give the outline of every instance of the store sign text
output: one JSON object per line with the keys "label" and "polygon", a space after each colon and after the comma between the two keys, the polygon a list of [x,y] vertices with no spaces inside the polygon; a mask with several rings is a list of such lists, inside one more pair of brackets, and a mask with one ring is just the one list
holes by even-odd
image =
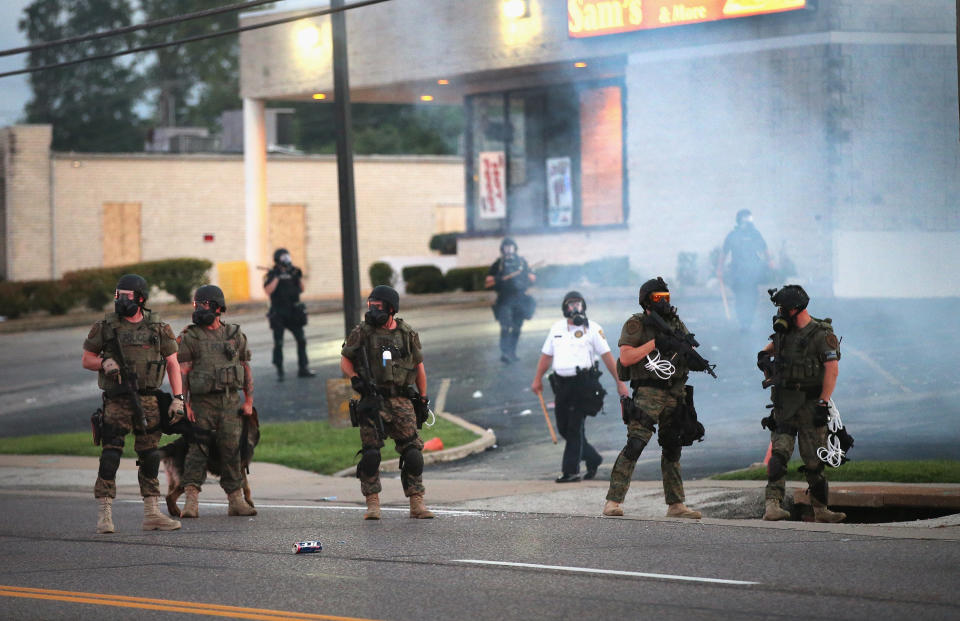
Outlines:
{"label": "store sign text", "polygon": [[721,20],[807,8],[808,0],[567,0],[568,10],[568,32],[570,37],[581,38],[709,21]]}

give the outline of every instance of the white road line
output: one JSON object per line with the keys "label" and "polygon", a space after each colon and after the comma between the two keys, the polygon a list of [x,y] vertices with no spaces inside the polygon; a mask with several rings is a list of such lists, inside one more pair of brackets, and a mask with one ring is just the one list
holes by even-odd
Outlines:
{"label": "white road line", "polygon": [[865,353],[858,350],[848,345],[845,349],[850,353],[862,360],[891,383],[899,388],[903,393],[912,393],[913,391],[874,360]]}
{"label": "white road line", "polygon": [[435,401],[435,412],[440,413],[445,412],[445,403],[451,382],[451,378],[442,378],[440,384]]}
{"label": "white road line", "polygon": [[613,575],[670,580],[700,582],[735,585],[752,585],[761,584],[756,582],[698,577],[615,570],[547,565],[524,563],[466,559],[452,560],[453,562],[499,566],[542,569],[580,573]]}
{"label": "white road line", "polygon": [[[346,505],[302,505],[280,504],[264,504],[257,502],[255,508],[259,510],[263,508],[276,509],[302,509],[325,510],[347,510],[366,511],[366,506]],[[447,515],[482,516],[483,512],[464,510],[457,510],[429,508],[435,514]],[[390,512],[407,512],[410,510],[405,507],[385,507],[381,506],[381,511]],[[199,506],[216,507],[227,507],[228,503],[204,502],[199,502]],[[119,502],[134,503],[141,504],[141,500],[126,499]]]}

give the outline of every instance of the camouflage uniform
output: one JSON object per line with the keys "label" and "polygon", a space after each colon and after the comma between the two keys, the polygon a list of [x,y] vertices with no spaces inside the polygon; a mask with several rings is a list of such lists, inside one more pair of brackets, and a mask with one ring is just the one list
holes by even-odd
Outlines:
{"label": "camouflage uniform", "polygon": [[127,364],[125,372],[129,378],[135,373],[140,391],[139,399],[147,422],[147,429],[139,429],[140,423],[130,396],[123,394],[118,379],[99,371],[98,384],[103,391],[104,418],[100,467],[94,490],[95,498],[116,498],[115,474],[123,449],[125,436],[132,431],[135,437],[135,450],[139,458],[138,479],[143,498],[160,496],[158,476],[159,456],[157,449],[161,436],[158,403],[154,393],[162,384],[166,366],[166,357],[178,352],[178,347],[171,327],[160,320],[159,315],[145,310],[142,321],[134,323],[122,319],[115,313],[110,313],[92,327],[83,345],[84,350],[116,359],[113,340],[115,335]]}
{"label": "camouflage uniform", "polygon": [[[403,462],[405,453],[409,450],[422,451],[423,443],[417,431],[416,416],[410,399],[406,396],[410,386],[415,382],[417,366],[423,361],[419,335],[401,319],[397,318],[397,329],[373,328],[364,322],[352,330],[340,354],[349,359],[359,374],[369,380],[361,349],[365,349],[370,371],[383,399],[383,405],[379,412],[386,435],[395,440],[395,447]],[[361,420],[360,431],[363,452],[382,449],[385,440],[380,437],[371,420],[365,418]],[[413,472],[401,467],[401,481],[405,496],[424,495],[425,489],[422,480],[422,472]],[[378,465],[374,472],[368,473],[358,467],[357,476],[360,480],[362,495],[378,494],[382,490]],[[385,360],[383,354],[390,351],[390,358]]]}
{"label": "camouflage uniform", "polygon": [[814,417],[823,382],[825,360],[839,360],[839,341],[833,332],[831,320],[812,319],[803,329],[790,331],[784,334],[781,349],[783,387],[775,388],[780,406],[773,412],[777,430],[771,432],[771,465],[781,464],[782,473],[773,469],[766,488],[765,498],[781,502],[785,494],[786,465],[793,453],[796,441],[804,467],[804,472],[813,500],[826,504],[826,480],[823,475],[824,465],[817,456],[817,449],[826,445],[827,425],[815,426]]}
{"label": "camouflage uniform", "polygon": [[[670,380],[662,380],[644,368],[644,359],[629,367],[624,367],[617,361],[618,374],[621,380],[630,382],[633,389],[633,402],[637,409],[637,415],[627,422],[627,444],[621,451],[612,469],[609,489],[605,499],[622,504],[629,488],[633,472],[639,455],[652,437],[656,424],[662,430],[669,426],[683,404],[685,396],[684,392],[688,371],[681,357],[671,360],[677,370]],[[682,446],[664,446],[660,435],[662,448],[661,465],[665,504],[683,503],[685,499],[679,461]],[[618,346],[638,347],[655,338],[656,332],[643,322],[643,313],[632,316],[623,326]],[[672,329],[688,334],[688,330],[678,317],[666,318]]]}
{"label": "camouflage uniform", "polygon": [[240,442],[243,428],[241,391],[244,378],[243,363],[251,360],[251,354],[247,347],[247,339],[238,325],[225,324],[212,330],[193,325],[186,327],[178,338],[180,345],[178,358],[181,363],[191,363],[191,369],[187,376],[190,404],[196,419],[193,425],[195,442],[190,445],[186,456],[182,481],[184,486],[195,486],[199,490],[206,477],[208,445],[216,443],[220,458],[220,486],[228,495],[242,487],[243,477],[241,469]]}

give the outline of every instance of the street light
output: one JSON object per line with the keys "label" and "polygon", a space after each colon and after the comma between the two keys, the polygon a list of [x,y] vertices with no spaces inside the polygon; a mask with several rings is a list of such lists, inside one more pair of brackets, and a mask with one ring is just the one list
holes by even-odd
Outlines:
{"label": "street light", "polygon": [[527,0],[504,0],[502,4],[502,13],[505,18],[514,20],[529,16],[529,8]]}

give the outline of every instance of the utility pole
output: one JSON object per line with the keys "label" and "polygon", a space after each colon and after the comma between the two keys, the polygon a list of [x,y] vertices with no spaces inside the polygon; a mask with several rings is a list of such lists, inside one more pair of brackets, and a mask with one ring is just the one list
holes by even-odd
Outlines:
{"label": "utility pole", "polygon": [[[338,11],[331,14],[336,135],[342,272],[345,337],[360,320],[360,292],[352,142],[352,128],[345,20],[345,11]],[[332,0],[331,7],[337,9],[343,8],[343,0]]]}

